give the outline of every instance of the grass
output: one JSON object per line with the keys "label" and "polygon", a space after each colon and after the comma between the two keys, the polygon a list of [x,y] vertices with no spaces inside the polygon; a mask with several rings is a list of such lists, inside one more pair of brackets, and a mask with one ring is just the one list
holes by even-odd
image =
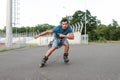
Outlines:
{"label": "grass", "polygon": [[3,48],[1,49],[0,47],[0,52],[2,52],[14,50],[24,48],[26,47],[20,47],[18,48]]}
{"label": "grass", "polygon": [[27,47],[35,47],[39,45],[36,44],[26,44],[25,46],[17,47],[8,48],[4,46],[1,46],[0,48],[0,52],[11,51],[11,50],[15,50]]}
{"label": "grass", "polygon": [[40,45],[37,44],[26,44],[26,46],[31,47],[35,47]]}
{"label": "grass", "polygon": [[107,40],[103,41],[99,40],[97,41],[90,41],[89,44],[95,44],[108,43],[120,43],[120,40],[116,41],[109,41]]}

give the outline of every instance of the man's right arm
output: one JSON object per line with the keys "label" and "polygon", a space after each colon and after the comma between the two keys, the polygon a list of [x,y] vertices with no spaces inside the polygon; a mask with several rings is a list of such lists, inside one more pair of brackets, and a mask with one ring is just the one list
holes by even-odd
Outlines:
{"label": "man's right arm", "polygon": [[35,37],[35,39],[41,36],[45,36],[44,35],[53,33],[53,30],[49,30],[45,31],[37,35],[35,35],[34,39]]}

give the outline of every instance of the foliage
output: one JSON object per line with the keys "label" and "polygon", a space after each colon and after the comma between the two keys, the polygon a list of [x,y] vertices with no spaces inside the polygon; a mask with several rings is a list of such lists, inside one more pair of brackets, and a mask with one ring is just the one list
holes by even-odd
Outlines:
{"label": "foliage", "polygon": [[31,33],[38,32],[38,33],[42,32],[46,30],[52,29],[53,27],[53,25],[45,24],[39,24],[34,27],[29,27],[31,26],[24,27],[24,26],[19,28],[17,27],[13,27],[13,33]]}
{"label": "foliage", "polygon": [[[94,30],[97,28],[98,24],[102,23],[99,21],[101,20],[98,20],[96,16],[92,16],[89,10],[86,10],[86,12],[80,11],[81,10],[77,11],[71,16],[68,16],[65,18],[69,19],[70,24],[73,25],[78,22],[82,22],[84,27],[83,28],[82,34],[85,34],[85,25],[86,25],[86,32],[89,36],[89,40],[93,40],[97,38],[96,37],[94,34],[95,34]],[[71,19],[71,17],[72,17],[72,18]],[[85,23],[86,23],[86,24],[85,24]]]}

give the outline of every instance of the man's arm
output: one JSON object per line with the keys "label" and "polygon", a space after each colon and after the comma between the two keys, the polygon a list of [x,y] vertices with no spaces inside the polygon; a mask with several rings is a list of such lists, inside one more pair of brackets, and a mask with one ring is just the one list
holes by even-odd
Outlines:
{"label": "man's arm", "polygon": [[34,36],[35,40],[36,39],[41,36],[45,36],[44,35],[53,33],[53,30],[48,30],[46,31],[45,31],[39,34]]}
{"label": "man's arm", "polygon": [[60,37],[69,38],[67,39],[73,40],[74,38],[74,34],[72,33],[70,33],[66,35],[60,34],[59,35]]}

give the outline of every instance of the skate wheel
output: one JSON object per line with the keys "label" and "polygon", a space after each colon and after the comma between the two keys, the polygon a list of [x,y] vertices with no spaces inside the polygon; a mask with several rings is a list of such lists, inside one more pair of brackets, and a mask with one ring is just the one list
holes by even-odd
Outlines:
{"label": "skate wheel", "polygon": [[39,64],[40,68],[44,67],[46,65],[44,64]]}
{"label": "skate wheel", "polygon": [[67,61],[63,61],[66,63],[70,62],[69,61],[68,59]]}

